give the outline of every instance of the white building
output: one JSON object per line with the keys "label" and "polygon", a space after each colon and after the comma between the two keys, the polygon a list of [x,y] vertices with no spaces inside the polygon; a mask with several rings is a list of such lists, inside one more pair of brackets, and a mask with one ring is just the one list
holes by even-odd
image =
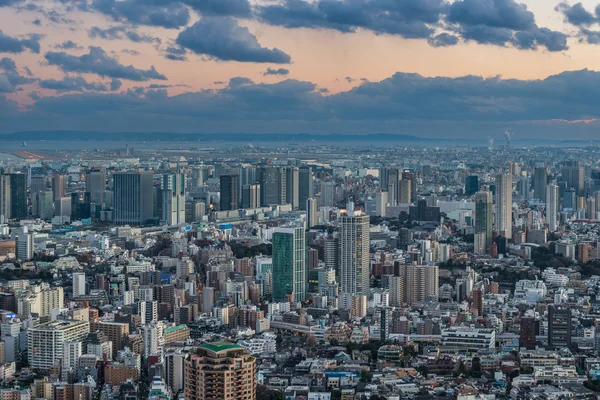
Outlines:
{"label": "white building", "polygon": [[53,321],[28,328],[27,333],[27,349],[29,365],[33,368],[48,369],[55,364],[57,360],[62,359],[64,355],[65,343],[82,341],[89,332],[90,328],[89,322],[77,321]]}
{"label": "white building", "polygon": [[86,293],[86,280],[85,273],[81,272],[75,272],[72,277],[73,295],[75,297],[84,296]]}
{"label": "white building", "polygon": [[444,347],[460,349],[475,350],[495,349],[496,341],[495,329],[482,329],[462,327],[452,327],[442,331],[442,335],[441,340]]}

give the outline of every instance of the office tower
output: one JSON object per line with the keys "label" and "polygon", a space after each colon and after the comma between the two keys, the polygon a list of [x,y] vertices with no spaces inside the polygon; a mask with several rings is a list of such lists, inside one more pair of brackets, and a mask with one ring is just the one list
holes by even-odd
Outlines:
{"label": "office tower", "polygon": [[32,194],[32,195],[41,192],[45,192],[47,189],[47,181],[45,176],[33,176],[31,177],[30,190]]}
{"label": "office tower", "polygon": [[277,302],[282,301],[289,295],[293,295],[294,301],[302,301],[306,300],[308,275],[306,259],[306,241],[304,228],[297,227],[295,228],[276,228],[273,234],[272,244],[273,250],[273,300]]}
{"label": "office tower", "polygon": [[538,199],[545,204],[546,201],[546,188],[548,179],[548,175],[546,167],[536,167],[534,171],[534,198]]}
{"label": "office tower", "polygon": [[339,279],[340,274],[339,265],[339,238],[329,237],[324,240],[324,260],[326,268],[335,270]]}
{"label": "office tower", "polygon": [[417,182],[416,177],[414,173],[410,171],[405,171],[403,172],[402,173],[402,180],[407,180],[411,182],[410,196],[410,203],[415,203],[417,198]]}
{"label": "office tower", "polygon": [[85,273],[81,272],[74,272],[72,278],[73,295],[74,297],[83,296],[86,294],[86,286]]}
{"label": "office tower", "polygon": [[518,177],[520,174],[520,164],[517,162],[510,162],[509,164],[509,168],[510,174],[514,177]]}
{"label": "office tower", "polygon": [[375,202],[375,212],[377,216],[380,216],[385,217],[388,201],[388,193],[386,192],[378,192],[376,193]]}
{"label": "office tower", "polygon": [[27,194],[27,174],[23,173],[15,173],[9,174],[10,178],[10,214],[11,218],[22,218],[26,217],[28,213]]}
{"label": "office tower", "polygon": [[370,256],[369,252],[370,248],[370,221],[369,217],[361,214],[360,211],[348,211],[346,215],[341,215],[339,220],[340,232],[340,274],[343,303],[342,307],[348,309],[351,305],[348,300],[355,295],[369,295]]}
{"label": "office tower", "polygon": [[138,304],[138,315],[140,315],[142,322],[147,324],[149,323],[158,321],[158,301],[140,301]]}
{"label": "office tower", "polygon": [[27,351],[29,366],[33,368],[46,370],[55,365],[57,360],[62,359],[64,354],[64,343],[82,341],[90,331],[90,326],[88,321],[74,321],[56,320],[27,328]]}
{"label": "office tower", "polygon": [[426,301],[432,298],[437,299],[439,295],[439,266],[411,265],[399,265],[398,276],[402,277],[403,297],[403,303],[410,304],[421,301]]}
{"label": "office tower", "polygon": [[568,347],[571,345],[571,309],[567,306],[562,306],[553,304],[548,307],[548,345],[550,348],[557,349]]}
{"label": "office tower", "polygon": [[296,210],[299,208],[299,169],[294,167],[285,167],[286,175],[286,203],[291,204],[293,209]]}
{"label": "office tower", "polygon": [[11,198],[10,179],[10,175],[4,175],[0,174],[0,217],[7,219],[11,218]]}
{"label": "office tower", "polygon": [[56,201],[66,196],[66,177],[63,175],[56,174],[52,176],[52,189],[54,196],[54,201]]}
{"label": "office tower", "polygon": [[486,234],[484,233],[475,233],[474,236],[474,253],[479,254],[486,254],[487,251],[486,251],[488,247],[486,241]]}
{"label": "office tower", "polygon": [[487,192],[478,192],[475,199],[476,203],[475,228],[475,233],[484,234],[485,236],[485,249],[489,248],[492,244],[493,221],[492,204],[492,193],[485,191]]}
{"label": "office tower", "polygon": [[261,206],[266,206],[284,204],[286,203],[286,195],[287,191],[286,184],[286,180],[287,176],[285,168],[275,167],[262,167],[259,172],[259,177]]}
{"label": "office tower", "polygon": [[162,176],[161,184],[162,202],[162,213],[161,220],[169,226],[185,224],[185,174],[175,173],[177,174],[166,174]]}
{"label": "office tower", "polygon": [[309,166],[304,166],[299,168],[299,172],[298,179],[299,177],[298,200],[299,206],[301,210],[305,210],[306,202],[309,198],[313,198],[314,194],[313,183],[313,177],[312,168]]}
{"label": "office tower", "polygon": [[558,185],[551,184],[546,187],[545,201],[546,203],[546,221],[550,232],[555,232],[558,227],[558,221],[557,217],[558,213]]}
{"label": "office tower", "polygon": [[576,209],[577,205],[577,201],[576,190],[573,188],[565,188],[564,192],[563,201],[563,208],[568,209]]}
{"label": "office tower", "polygon": [[221,342],[216,342],[202,345],[194,352],[186,356],[184,370],[185,375],[184,396],[185,400],[214,400],[218,399],[255,400],[257,384],[256,377],[256,359],[250,355],[249,351],[237,344]]}
{"label": "office tower", "polygon": [[309,198],[306,202],[307,202],[306,206],[303,208],[307,211],[307,215],[306,219],[307,223],[307,228],[309,229],[317,225],[318,225],[318,213],[317,200],[313,198]]}
{"label": "office tower", "polygon": [[209,286],[205,286],[202,290],[202,311],[203,313],[207,313],[211,312],[214,306],[214,302],[215,290],[214,288]]}
{"label": "office tower", "polygon": [[91,218],[91,203],[90,194],[87,192],[73,192],[70,197],[71,201],[71,220],[74,221]]}
{"label": "office tower", "polygon": [[473,195],[479,191],[479,180],[477,175],[468,175],[470,176],[466,176],[465,183],[465,195],[469,196]]}
{"label": "office tower", "polygon": [[398,194],[399,191],[398,188],[399,181],[401,180],[401,170],[395,169],[386,169],[384,174],[385,180],[381,184],[382,188],[388,192],[388,200],[391,205],[396,205],[399,203]]}
{"label": "office tower", "polygon": [[29,260],[33,258],[34,252],[34,235],[28,231],[27,225],[17,229],[14,232],[16,240],[16,255],[17,259],[22,260]]}
{"label": "office tower", "polygon": [[586,202],[586,218],[589,219],[596,219],[596,209],[595,198],[593,197],[589,197]]}
{"label": "office tower", "polygon": [[239,175],[220,175],[220,211],[239,210]]}
{"label": "office tower", "polygon": [[189,187],[189,191],[196,192],[205,185],[205,183],[208,177],[208,172],[205,166],[197,166],[192,169],[191,174],[191,178],[188,183]]}
{"label": "office tower", "polygon": [[562,167],[562,178],[565,183],[567,188],[571,188],[575,189],[577,195],[583,195],[585,190],[584,183],[585,171],[584,167],[575,166]]}
{"label": "office tower", "polygon": [[526,200],[530,198],[530,178],[526,177],[520,177],[519,179],[518,177],[517,187],[518,195],[519,199],[524,200]]}
{"label": "office tower", "polygon": [[535,349],[537,340],[536,339],[536,327],[537,323],[534,317],[522,317],[520,323],[520,327],[519,344],[520,348],[525,349]]}
{"label": "office tower", "polygon": [[106,172],[104,168],[92,168],[87,171],[85,180],[86,186],[85,190],[90,196],[91,202],[97,204],[101,204],[102,202],[103,193],[106,191]]}
{"label": "office tower", "polygon": [[398,183],[398,196],[397,196],[399,205],[400,204],[408,204],[412,202],[412,181],[408,180],[399,180]]}
{"label": "office tower", "polygon": [[321,182],[321,201],[320,205],[327,207],[333,207],[335,200],[335,183],[330,181],[325,182]]}
{"label": "office tower", "polygon": [[43,191],[32,194],[32,211],[33,215],[37,216],[44,220],[50,220],[54,216],[54,212],[53,191]]}
{"label": "office tower", "polygon": [[116,172],[113,176],[114,197],[113,220],[114,224],[144,225],[153,218],[153,171],[128,171],[126,172]]}
{"label": "office tower", "polygon": [[242,208],[247,209],[257,208],[261,205],[260,196],[260,184],[247,184],[242,187]]}
{"label": "office tower", "polygon": [[54,215],[62,217],[71,217],[72,213],[72,201],[71,197],[63,197],[55,200],[54,205]]}
{"label": "office tower", "polygon": [[503,236],[508,239],[512,238],[512,176],[509,174],[500,174],[496,176],[496,230]]}

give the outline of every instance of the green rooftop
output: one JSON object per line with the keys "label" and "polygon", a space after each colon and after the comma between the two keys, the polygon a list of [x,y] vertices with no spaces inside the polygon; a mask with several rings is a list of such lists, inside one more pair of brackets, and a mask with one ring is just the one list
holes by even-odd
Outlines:
{"label": "green rooftop", "polygon": [[175,326],[164,329],[163,333],[169,333],[174,332],[179,330],[188,328],[188,326],[184,324],[176,326]]}
{"label": "green rooftop", "polygon": [[244,348],[235,343],[223,342],[215,342],[211,343],[205,344],[201,346],[200,347],[216,353],[229,350],[237,350],[242,349]]}

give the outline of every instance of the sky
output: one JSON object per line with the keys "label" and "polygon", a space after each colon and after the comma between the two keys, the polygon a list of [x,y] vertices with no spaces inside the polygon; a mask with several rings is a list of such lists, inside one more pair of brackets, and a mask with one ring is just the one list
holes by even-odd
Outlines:
{"label": "sky", "polygon": [[210,133],[223,138],[227,133],[336,134],[394,133],[436,138],[501,138],[507,128],[518,138],[596,140],[600,122],[600,8],[599,1],[519,0],[0,0],[0,134],[42,130],[73,130],[85,132],[153,132]]}

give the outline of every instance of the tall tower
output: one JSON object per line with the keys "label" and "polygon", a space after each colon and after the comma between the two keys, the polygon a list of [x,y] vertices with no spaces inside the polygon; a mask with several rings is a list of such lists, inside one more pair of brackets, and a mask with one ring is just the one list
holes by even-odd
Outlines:
{"label": "tall tower", "polygon": [[486,191],[476,192],[476,198],[475,233],[485,234],[485,249],[489,248],[492,244],[493,219],[492,206],[492,196],[490,192]]}
{"label": "tall tower", "polygon": [[545,204],[546,201],[546,188],[548,177],[547,171],[546,167],[536,167],[534,171],[534,198],[538,199]]}
{"label": "tall tower", "polygon": [[12,173],[14,174],[9,174],[10,178],[10,212],[11,218],[22,218],[26,217],[28,212],[27,201],[27,174],[23,173]]}
{"label": "tall tower", "polygon": [[512,239],[512,176],[509,174],[498,174],[496,178],[496,228],[500,234],[508,239]]}
{"label": "tall tower", "polygon": [[259,179],[261,194],[260,193],[261,201],[261,206],[266,206],[282,204],[286,204],[286,194],[287,190],[286,181],[287,176],[285,168],[275,167],[262,167],[259,172]]}
{"label": "tall tower", "polygon": [[11,203],[10,176],[0,174],[0,217],[7,219],[11,218]]}
{"label": "tall tower", "polygon": [[73,295],[74,297],[83,296],[86,294],[85,277],[85,273],[81,272],[75,272],[72,276]]}
{"label": "tall tower", "polygon": [[313,198],[309,198],[305,207],[307,214],[306,221],[307,219],[307,228],[309,229],[317,225],[318,221],[318,209],[317,200]]}
{"label": "tall tower", "polygon": [[571,309],[566,306],[557,305],[553,304],[548,307],[548,346],[551,348],[557,349],[571,346]]}
{"label": "tall tower", "polygon": [[352,308],[352,295],[369,295],[370,227],[370,221],[369,217],[361,214],[360,211],[349,211],[346,215],[342,215],[339,220],[340,230],[340,272],[343,308],[348,309]]}
{"label": "tall tower", "polygon": [[56,201],[66,196],[66,191],[65,176],[56,174],[57,175],[53,175],[52,180],[52,190],[54,194],[54,201]]}
{"label": "tall tower", "polygon": [[292,228],[276,228],[273,234],[273,253],[272,257],[273,263],[273,301],[284,301],[286,295],[293,295],[295,301],[302,301],[306,300],[308,275],[306,259],[306,244],[305,231],[303,227],[296,227]]}
{"label": "tall tower", "polygon": [[260,184],[247,184],[242,187],[242,208],[248,209],[255,208],[259,207],[261,202],[260,199]]}
{"label": "tall tower", "polygon": [[86,192],[90,193],[90,197],[95,204],[99,197],[98,192],[104,192],[106,189],[106,173],[104,168],[91,168],[86,174]]}
{"label": "tall tower", "polygon": [[298,198],[299,208],[304,211],[306,206],[306,201],[314,196],[313,181],[312,168],[309,166],[304,166],[299,168],[298,180],[299,179]]}
{"label": "tall tower", "polygon": [[557,217],[558,211],[558,185],[551,184],[546,186],[545,196],[546,198],[546,219],[548,226],[550,232],[555,232],[558,227]]}
{"label": "tall tower", "polygon": [[153,171],[128,171],[126,172],[118,172],[113,175],[114,198],[113,219],[115,224],[143,225],[153,218]]}
{"label": "tall tower", "polygon": [[239,175],[220,175],[220,211],[235,210],[239,209]]}
{"label": "tall tower", "polygon": [[299,208],[299,169],[294,167],[285,167],[286,175],[286,199],[287,203],[291,204],[293,209],[296,210]]}

